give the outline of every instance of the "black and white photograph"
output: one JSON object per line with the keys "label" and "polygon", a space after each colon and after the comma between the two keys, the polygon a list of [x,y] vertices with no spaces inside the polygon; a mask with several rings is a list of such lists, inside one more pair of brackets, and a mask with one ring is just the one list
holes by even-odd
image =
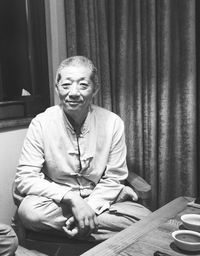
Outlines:
{"label": "black and white photograph", "polygon": [[200,77],[200,1],[196,0],[0,0],[0,256],[189,256],[200,256]]}

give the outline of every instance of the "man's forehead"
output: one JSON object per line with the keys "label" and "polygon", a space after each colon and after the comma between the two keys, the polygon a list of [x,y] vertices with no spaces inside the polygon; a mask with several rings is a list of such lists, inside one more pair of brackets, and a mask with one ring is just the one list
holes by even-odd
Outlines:
{"label": "man's forehead", "polygon": [[92,73],[92,71],[90,67],[83,65],[71,65],[63,67],[60,71],[61,78],[64,79],[76,77],[84,79],[85,78],[90,78]]}

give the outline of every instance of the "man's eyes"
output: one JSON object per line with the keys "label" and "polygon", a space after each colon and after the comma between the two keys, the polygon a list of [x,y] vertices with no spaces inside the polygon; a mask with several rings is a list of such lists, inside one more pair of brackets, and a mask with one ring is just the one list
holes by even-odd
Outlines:
{"label": "man's eyes", "polygon": [[79,85],[80,87],[84,89],[89,87],[89,84],[87,83],[81,82]]}
{"label": "man's eyes", "polygon": [[[84,82],[80,82],[78,85],[79,88],[82,89],[87,89],[89,86],[89,84]],[[68,89],[72,86],[72,83],[67,83],[60,85],[63,87],[61,88]]]}
{"label": "man's eyes", "polygon": [[66,83],[61,85],[65,90],[65,88],[69,88],[71,85],[71,83]]}

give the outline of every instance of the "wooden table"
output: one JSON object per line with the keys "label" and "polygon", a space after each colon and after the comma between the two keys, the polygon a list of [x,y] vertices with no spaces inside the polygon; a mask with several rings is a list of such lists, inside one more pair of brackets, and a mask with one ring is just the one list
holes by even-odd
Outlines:
{"label": "wooden table", "polygon": [[187,213],[196,213],[200,214],[200,209],[189,206],[187,206],[187,202],[192,201],[192,198],[183,197],[179,197],[162,207],[145,218],[137,223],[132,225],[126,229],[120,232],[111,238],[105,241],[86,252],[82,256],[132,256],[152,256],[156,250],[167,253],[173,256],[194,255],[200,255],[200,252],[194,252],[196,253],[185,252],[177,248],[173,241],[171,234],[173,231],[184,228],[180,219],[180,215]]}

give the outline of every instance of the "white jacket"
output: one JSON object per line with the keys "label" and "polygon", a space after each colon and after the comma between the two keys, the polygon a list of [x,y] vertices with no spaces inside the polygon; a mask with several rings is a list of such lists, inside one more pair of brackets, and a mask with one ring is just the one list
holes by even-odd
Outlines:
{"label": "white jacket", "polygon": [[126,162],[126,149],[123,122],[119,116],[105,109],[92,105],[78,137],[63,111],[62,106],[58,105],[49,108],[44,112],[36,116],[32,121],[30,125],[24,142],[15,180],[19,191],[23,194],[28,195],[30,194],[47,197],[59,203],[67,191],[72,190],[79,191],[81,195],[95,211],[98,214],[110,207],[110,205],[116,198],[123,187],[123,181],[127,178],[128,172]]}

